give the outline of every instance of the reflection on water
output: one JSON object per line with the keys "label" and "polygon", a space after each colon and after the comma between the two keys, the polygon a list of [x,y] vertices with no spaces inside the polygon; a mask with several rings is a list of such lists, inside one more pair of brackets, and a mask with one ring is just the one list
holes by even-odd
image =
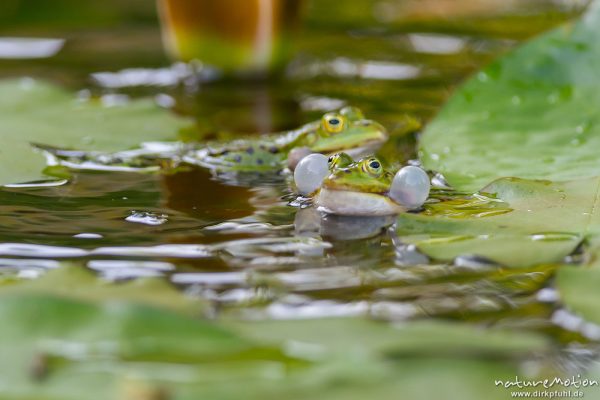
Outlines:
{"label": "reflection on water", "polygon": [[[74,175],[67,181],[53,181],[0,188],[0,277],[32,280],[65,260],[85,266],[110,281],[155,276],[166,278],[190,296],[200,296],[219,306],[220,312],[244,318],[297,318],[364,315],[393,321],[435,317],[452,318],[544,332],[559,341],[598,339],[598,330],[563,311],[549,280],[554,270],[550,267],[508,269],[477,256],[463,255],[446,264],[427,259],[414,245],[405,244],[395,233],[394,219],[324,216],[295,202],[284,177],[214,176],[206,170],[182,163],[188,144],[145,143],[142,148],[111,155],[48,149],[49,161],[71,167]],[[427,122],[459,81],[492,58],[515,44],[514,40],[528,36],[553,23],[530,15],[532,24],[502,22],[507,31],[495,31],[491,21],[433,25],[421,17],[426,7],[410,8],[421,20],[399,22],[398,2],[377,2],[370,24],[353,30],[329,25],[329,12],[312,16],[311,29],[299,39],[300,54],[279,81],[246,83],[221,81],[205,69],[178,64],[169,67],[159,50],[158,38],[141,34],[119,44],[132,51],[134,59],[93,51],[99,43],[116,42],[112,33],[92,33],[91,44],[84,46],[79,38],[56,57],[54,63],[0,66],[0,75],[31,73],[60,79],[83,91],[81,97],[100,96],[114,105],[128,96],[152,95],[162,106],[195,118],[198,128],[180,133],[185,141],[235,138],[237,134],[261,133],[294,128],[344,104],[356,105],[387,127],[393,136],[380,152],[381,158],[395,165],[415,158],[415,136],[394,135],[403,123],[397,117],[409,112]],[[440,175],[434,180],[439,188],[423,212],[454,217],[494,215],[510,211],[507,205],[484,195],[467,196],[450,191]],[[541,233],[534,240],[556,240],[556,235]],[[146,58],[135,52],[142,48],[155,50]],[[117,60],[107,65],[105,58]]]}
{"label": "reflection on water", "polygon": [[218,305],[218,311],[242,318],[299,318],[360,315],[396,321],[423,317],[465,318],[490,323],[548,332],[559,338],[595,339],[598,333],[591,324],[571,322],[557,314],[559,299],[547,284],[554,269],[548,267],[507,269],[481,257],[465,255],[445,264],[433,262],[395,235],[394,218],[376,218],[329,216],[318,213],[314,209],[288,206],[289,193],[285,183],[254,188],[231,186],[215,179],[205,169],[193,168],[159,175],[119,172],[79,172],[66,184],[55,186],[45,185],[7,188],[0,191],[0,214],[5,222],[0,230],[5,242],[0,245],[1,275],[33,280],[47,270],[59,267],[61,260],[83,264],[109,281],[145,277],[164,277],[192,296],[200,296]]}
{"label": "reflection on water", "polygon": [[13,37],[0,37],[0,59],[31,59],[52,57],[58,53],[63,46],[65,41],[62,39],[44,39]]}

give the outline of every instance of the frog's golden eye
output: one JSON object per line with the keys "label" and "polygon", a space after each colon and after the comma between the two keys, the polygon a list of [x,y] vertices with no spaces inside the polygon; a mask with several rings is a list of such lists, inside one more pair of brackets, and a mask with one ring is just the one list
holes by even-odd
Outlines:
{"label": "frog's golden eye", "polygon": [[340,132],[344,129],[345,119],[341,114],[335,113],[329,113],[324,116],[322,122],[324,130],[328,133],[336,133]]}
{"label": "frog's golden eye", "polygon": [[383,171],[383,169],[381,163],[375,158],[371,158],[364,161],[363,166],[363,170],[371,175],[375,177],[378,177],[382,175]]}

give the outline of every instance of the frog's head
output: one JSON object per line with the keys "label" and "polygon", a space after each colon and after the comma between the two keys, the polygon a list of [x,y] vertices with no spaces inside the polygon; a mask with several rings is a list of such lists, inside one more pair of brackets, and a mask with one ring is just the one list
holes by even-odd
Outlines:
{"label": "frog's head", "polygon": [[335,161],[339,162],[337,168],[331,168],[330,160],[330,175],[325,178],[315,199],[315,204],[320,208],[329,213],[347,215],[366,215],[370,216],[395,214],[406,211],[405,207],[392,200],[389,196],[389,191],[394,178],[393,174],[385,170],[379,160],[374,157],[369,157],[344,165],[344,157],[337,154]]}
{"label": "frog's head", "polygon": [[338,112],[331,112],[324,115],[321,120],[316,130],[316,139],[310,146],[311,151],[328,154],[344,151],[352,155],[363,154],[366,152],[372,152],[384,143],[388,137],[386,130],[381,124],[371,120],[365,119],[363,113],[358,109],[354,107],[344,107]]}

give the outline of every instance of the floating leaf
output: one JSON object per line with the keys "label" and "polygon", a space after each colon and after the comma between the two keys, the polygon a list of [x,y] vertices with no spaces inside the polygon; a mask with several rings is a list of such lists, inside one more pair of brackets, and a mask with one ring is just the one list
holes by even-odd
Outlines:
{"label": "floating leaf", "polygon": [[[451,220],[447,217],[401,216],[399,231],[433,257],[448,259],[465,252],[481,254],[508,265],[517,265],[559,262],[581,241],[587,244],[593,259],[597,260],[600,228],[598,209],[600,162],[597,154],[600,138],[598,72],[600,62],[600,2],[595,1],[581,20],[550,32],[517,49],[480,72],[458,91],[422,135],[420,145],[421,158],[426,167],[441,172],[455,188],[469,191],[476,190],[493,180],[502,178],[483,190],[498,194],[514,211],[502,215]],[[600,314],[595,306],[599,301],[600,268],[597,261],[590,267],[563,267],[557,271],[557,286],[568,306],[592,321],[600,322]],[[543,182],[509,179],[512,177],[551,180]]]}
{"label": "floating leaf", "polygon": [[0,81],[0,121],[0,137],[2,137],[2,147],[0,151],[0,184],[15,183],[43,178],[42,171],[46,166],[42,155],[33,151],[30,143],[40,143],[46,145],[87,150],[117,151],[133,147],[145,141],[173,139],[177,130],[185,125],[185,120],[175,117],[166,110],[162,110],[150,100],[130,100],[121,105],[108,106],[97,100],[78,101],[73,95],[53,85],[29,79]]}
{"label": "floating leaf", "polygon": [[597,176],[600,172],[600,162],[596,150],[600,145],[600,117],[597,111],[600,106],[600,92],[596,84],[600,62],[600,3],[596,2],[579,22],[562,27],[524,45],[480,72],[456,93],[425,131],[420,140],[421,159],[426,167],[443,173],[451,184],[458,189],[477,190],[497,178],[512,176],[531,179],[569,180]]}
{"label": "floating leaf", "polygon": [[559,262],[573,251],[583,239],[600,233],[600,217],[595,206],[598,201],[600,178],[593,178],[569,182],[554,183],[547,181],[535,181],[512,178],[496,180],[482,191],[496,194],[498,199],[509,204],[513,211],[506,213],[484,217],[455,218],[412,214],[404,214],[399,217],[397,230],[404,241],[417,244],[420,249],[435,258],[446,260],[465,254],[475,254],[485,256],[499,263],[510,266],[524,266],[545,263]]}
{"label": "floating leaf", "polygon": [[556,281],[561,297],[571,309],[575,311],[587,320],[595,323],[600,324],[600,311],[597,304],[600,300],[599,290],[600,284],[600,265],[596,263],[591,267],[580,267],[566,266],[560,269],[557,273]]}
{"label": "floating leaf", "polygon": [[[114,301],[92,304],[51,296],[31,294],[19,295],[1,295],[0,318],[11,323],[0,328],[0,349],[2,356],[0,363],[0,397],[15,399],[106,399],[131,398],[131,392],[146,391],[159,393],[166,389],[195,384],[200,387],[208,383],[229,385],[227,377],[259,378],[287,359],[276,351],[260,347],[237,335],[208,322],[189,318],[165,311]],[[198,392],[206,393],[207,389]]]}
{"label": "floating leaf", "polygon": [[192,319],[178,314],[116,301],[81,302],[27,291],[23,293],[0,294],[0,319],[11,322],[0,327],[0,396],[4,398],[49,400],[133,398],[216,399],[278,399],[283,398],[362,399],[370,394],[383,398],[393,398],[398,392],[409,398],[478,399],[482,398],[503,399],[507,395],[504,390],[494,388],[494,379],[511,379],[518,371],[519,363],[526,354],[550,351],[549,343],[539,335],[480,329],[468,325],[426,322],[397,327],[372,321],[350,319],[227,323],[225,328],[218,323]]}
{"label": "floating leaf", "polygon": [[45,275],[34,280],[17,280],[2,287],[2,294],[15,293],[23,294],[28,293],[55,295],[89,301],[103,301],[107,300],[124,301],[155,306],[163,308],[187,313],[193,315],[199,315],[206,310],[206,304],[197,298],[187,297],[162,278],[142,278],[118,283],[107,281],[97,277],[90,271],[85,269],[81,266],[71,265],[48,271]]}

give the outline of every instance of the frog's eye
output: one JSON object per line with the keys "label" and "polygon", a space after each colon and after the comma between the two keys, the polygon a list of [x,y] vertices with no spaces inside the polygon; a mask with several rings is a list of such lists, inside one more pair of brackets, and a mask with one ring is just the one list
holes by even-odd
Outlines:
{"label": "frog's eye", "polygon": [[333,134],[331,133],[336,133],[341,132],[344,128],[345,118],[340,114],[335,113],[331,113],[325,115],[322,122],[324,130],[328,133]]}
{"label": "frog's eye", "polygon": [[375,158],[371,158],[371,159],[366,160],[363,165],[363,169],[368,173],[373,176],[377,177],[382,175],[383,171],[383,169],[380,162],[376,159]]}

